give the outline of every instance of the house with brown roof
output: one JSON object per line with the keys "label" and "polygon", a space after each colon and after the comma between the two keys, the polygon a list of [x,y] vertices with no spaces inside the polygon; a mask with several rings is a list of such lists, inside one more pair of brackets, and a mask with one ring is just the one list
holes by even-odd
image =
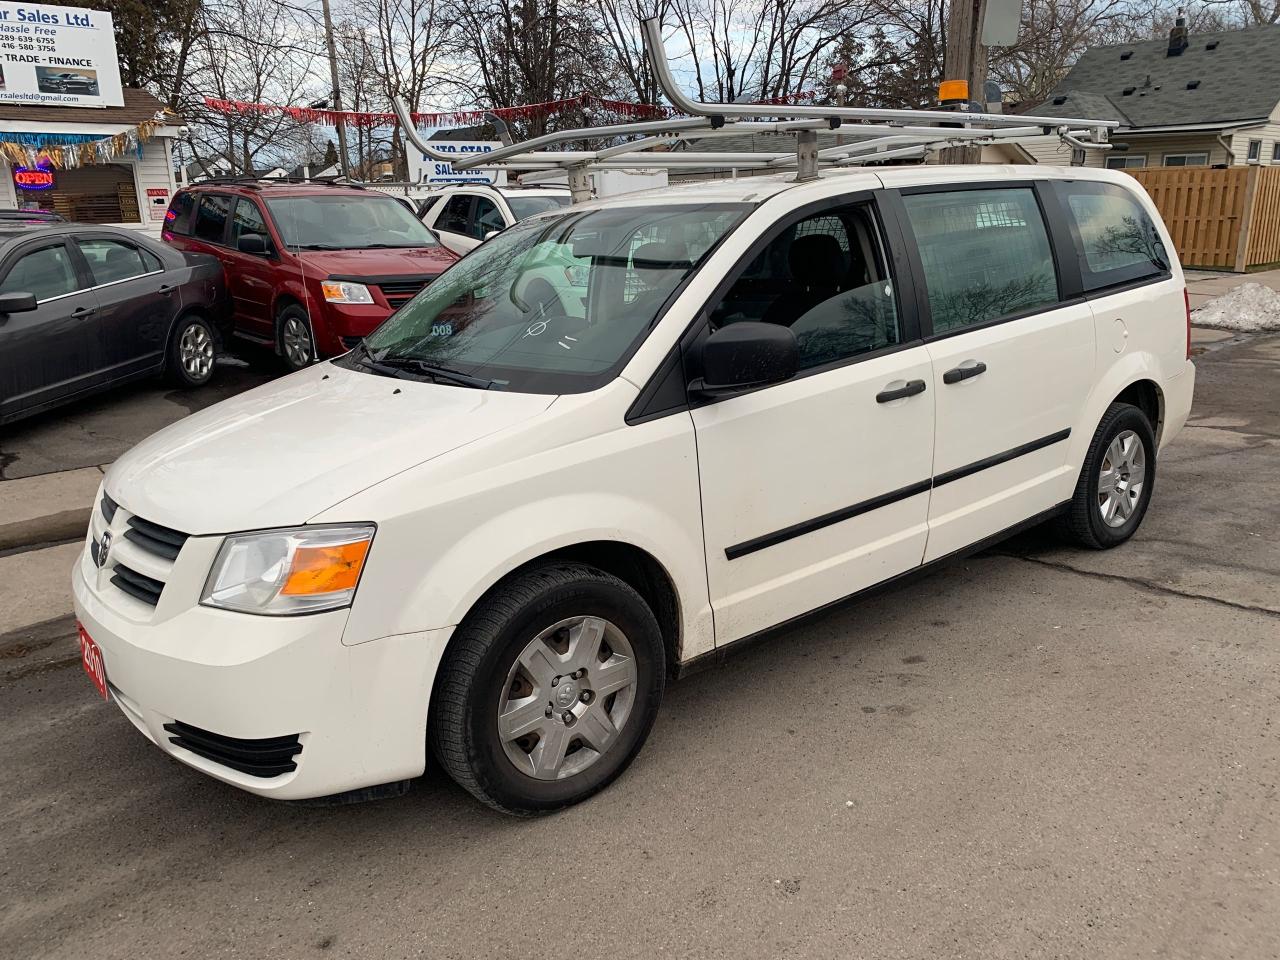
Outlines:
{"label": "house with brown roof", "polygon": [[37,208],[53,211],[76,222],[115,224],[158,233],[175,187],[172,141],[179,133],[178,119],[164,112],[164,105],[146,90],[124,88],[121,105],[79,106],[57,102],[0,102],[0,142],[37,150],[43,147],[75,148],[137,129],[140,123],[162,119],[150,136],[116,155],[64,168],[41,162],[34,172],[0,154],[0,206]]}

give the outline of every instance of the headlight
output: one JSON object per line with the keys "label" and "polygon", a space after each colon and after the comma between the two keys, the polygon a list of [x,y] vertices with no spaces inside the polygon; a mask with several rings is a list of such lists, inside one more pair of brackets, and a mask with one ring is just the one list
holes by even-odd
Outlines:
{"label": "headlight", "polygon": [[203,590],[201,605],[261,615],[289,615],[318,612],[348,606],[352,601],[375,530],[373,524],[345,526],[303,527],[229,536],[223,542]]}
{"label": "headlight", "polygon": [[339,281],[324,281],[321,285],[324,298],[327,302],[357,304],[373,304],[374,300],[367,286],[363,284]]}

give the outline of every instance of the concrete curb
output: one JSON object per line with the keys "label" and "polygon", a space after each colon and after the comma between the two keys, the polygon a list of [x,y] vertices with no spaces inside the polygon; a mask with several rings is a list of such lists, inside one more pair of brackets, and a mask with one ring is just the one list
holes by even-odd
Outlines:
{"label": "concrete curb", "polygon": [[104,474],[98,466],[0,482],[0,551],[66,541],[83,537],[87,528],[95,494]]}

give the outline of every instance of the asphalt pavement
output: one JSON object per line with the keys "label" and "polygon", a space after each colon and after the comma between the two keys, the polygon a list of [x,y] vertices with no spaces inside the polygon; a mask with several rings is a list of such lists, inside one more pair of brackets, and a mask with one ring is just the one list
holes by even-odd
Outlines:
{"label": "asphalt pavement", "polygon": [[[484,809],[434,771],[401,799],[331,809],[279,804],[245,795],[177,764],[147,743],[73,665],[10,669],[0,688],[0,948],[1,958],[585,957],[908,958],[1272,958],[1280,951],[1280,337],[1215,342],[1201,356],[1192,422],[1160,460],[1152,508],[1136,539],[1105,554],[1064,549],[1038,531],[874,599],[830,614],[670,687],[652,738],[632,769],[610,789],[582,806],[540,820],[511,820]],[[31,661],[11,644],[0,651],[9,668]]]}

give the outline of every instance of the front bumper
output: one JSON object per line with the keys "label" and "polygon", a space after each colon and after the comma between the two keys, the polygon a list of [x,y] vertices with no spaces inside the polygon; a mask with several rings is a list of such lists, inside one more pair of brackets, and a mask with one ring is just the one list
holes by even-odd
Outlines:
{"label": "front bumper", "polygon": [[[348,610],[295,617],[260,617],[201,607],[192,602],[177,609],[167,592],[164,601],[173,615],[140,618],[135,604],[117,602],[114,588],[98,583],[99,571],[85,550],[72,572],[75,613],[101,651],[112,699],[143,734],[172,757],[217,779],[262,796],[286,799],[318,797],[419,776],[424,770],[427,709],[435,670],[451,630],[399,635],[351,646],[341,643]],[[301,749],[295,757],[296,769],[266,777],[237,770],[172,742],[174,721],[227,738],[258,740],[297,736]]]}
{"label": "front bumper", "polygon": [[321,323],[314,323],[318,351],[324,356],[335,356],[345,352],[349,347],[343,340],[357,340],[371,333],[394,312],[390,306],[379,304],[339,304],[322,301],[318,312],[321,319]]}

